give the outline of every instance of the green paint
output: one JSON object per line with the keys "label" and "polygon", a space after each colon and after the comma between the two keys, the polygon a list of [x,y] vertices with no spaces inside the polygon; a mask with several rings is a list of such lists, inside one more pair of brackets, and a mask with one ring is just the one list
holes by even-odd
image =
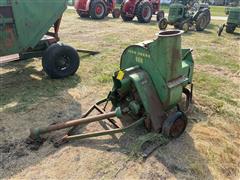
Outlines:
{"label": "green paint", "polygon": [[[61,17],[67,6],[66,7],[67,0],[26,0],[22,1],[16,0],[12,0],[10,4],[8,0],[1,0],[0,7],[9,6],[12,10],[13,14],[12,17],[0,17],[0,56],[7,55],[15,53],[19,53],[29,48],[34,48],[38,43],[42,37],[43,37],[56,21],[58,19]],[[11,33],[7,26],[11,26]],[[12,22],[6,22],[10,20]]]}

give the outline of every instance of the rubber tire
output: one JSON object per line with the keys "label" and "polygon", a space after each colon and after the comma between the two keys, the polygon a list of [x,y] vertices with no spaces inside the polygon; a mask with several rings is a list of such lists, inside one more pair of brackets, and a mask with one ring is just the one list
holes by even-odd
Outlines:
{"label": "rubber tire", "polygon": [[[185,113],[181,112],[182,111],[178,111],[175,113],[170,115],[163,123],[162,129],[162,133],[165,137],[170,138],[176,138],[178,137],[185,131],[187,124],[188,121],[186,116]],[[170,134],[171,128],[174,124],[179,118],[183,121],[184,125],[184,126],[178,134],[174,135]]]}
{"label": "rubber tire", "polygon": [[158,21],[163,18],[164,18],[165,14],[164,15],[164,11],[160,10],[161,11],[158,11],[156,16],[157,20]]}
{"label": "rubber tire", "polygon": [[[92,0],[92,4],[91,2],[89,13],[92,19],[103,19],[107,14],[107,9],[105,4],[100,0],[94,0],[93,2]],[[98,4],[102,4],[104,8],[104,14],[103,12],[102,16],[98,17],[95,12],[95,9]]]}
{"label": "rubber tire", "polygon": [[159,20],[158,25],[158,26],[160,30],[165,30],[167,27],[168,23],[166,18],[163,18]]}
{"label": "rubber tire", "polygon": [[82,18],[89,18],[89,14],[87,13],[88,14],[83,14],[81,11],[77,10],[78,15]]}
{"label": "rubber tire", "polygon": [[[75,74],[75,73],[79,67],[80,63],[80,59],[76,50],[70,46],[58,43],[53,43],[55,44],[50,45],[44,53],[43,56],[42,60],[42,64],[43,70],[47,73],[49,77],[54,78],[62,78]],[[62,56],[68,57],[70,61],[70,63],[69,67],[63,70],[61,70],[57,69],[56,64],[60,57],[64,57]]]}
{"label": "rubber tire", "polygon": [[[207,25],[208,21],[208,18],[206,14],[204,13],[200,13],[198,17],[197,16],[196,25],[196,31],[202,31],[206,28],[208,24]],[[201,22],[202,18],[205,22],[203,26],[201,26]]]}
{"label": "rubber tire", "polygon": [[126,12],[123,11],[123,9],[124,3],[121,4],[120,13],[121,17],[123,20],[123,21],[127,22],[128,21],[132,21],[134,17],[134,14],[133,17],[126,16]]}
{"label": "rubber tire", "polygon": [[120,16],[120,10],[116,8],[114,10],[113,8],[112,14],[113,18],[119,18]]}
{"label": "rubber tire", "polygon": [[[189,30],[189,23],[185,22],[184,22],[180,24],[180,29],[183,30],[186,34]],[[184,29],[184,24],[186,27],[185,31]]]}
{"label": "rubber tire", "polygon": [[232,24],[227,24],[226,28],[226,32],[229,33],[233,33],[235,31],[236,27],[236,25]]}
{"label": "rubber tire", "polygon": [[[141,1],[137,7],[136,15],[139,23],[149,23],[151,20],[153,12],[152,7],[150,3],[145,1]],[[148,19],[146,19],[142,16],[142,12],[145,7],[149,6],[147,7],[149,7],[151,12],[150,12],[151,14]]]}

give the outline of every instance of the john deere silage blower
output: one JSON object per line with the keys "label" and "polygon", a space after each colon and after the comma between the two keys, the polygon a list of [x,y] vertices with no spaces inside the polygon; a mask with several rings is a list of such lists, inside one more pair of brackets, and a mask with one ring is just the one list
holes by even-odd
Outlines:
{"label": "john deere silage blower", "polygon": [[226,32],[228,33],[232,33],[234,32],[236,28],[240,28],[240,8],[239,6],[237,7],[229,7],[225,9],[225,12],[228,16],[227,23],[222,25],[223,26],[219,27],[218,34],[218,36],[220,36],[224,28],[226,27]]}
{"label": "john deere silage blower", "polygon": [[[186,107],[191,102],[193,85],[192,84],[193,68],[192,49],[181,49],[181,35],[182,31],[176,30],[171,31],[162,31],[157,34],[157,39],[129,46],[124,51],[121,57],[120,70],[114,73],[113,78],[113,87],[107,98],[95,104],[85,113],[81,119],[74,120],[48,126],[49,127],[35,128],[31,129],[30,138],[32,142],[41,142],[41,135],[45,133],[70,127],[74,127],[58,142],[63,142],[71,140],[112,134],[121,132],[143,123],[149,131],[153,131],[157,133],[163,133],[166,137],[175,138],[181,135],[185,129],[187,124],[187,118],[185,114],[182,110],[179,105],[182,99],[182,94],[186,94]],[[103,120],[107,120],[113,124],[115,128],[108,130],[91,133],[81,134],[75,134],[74,130],[77,126]],[[118,121],[119,119],[127,125],[120,128]],[[93,110],[96,110],[99,114],[88,117]],[[112,103],[112,108],[108,112],[106,107]],[[112,118],[116,117],[120,118],[117,120]]]}
{"label": "john deere silage blower", "polygon": [[166,29],[168,24],[173,25],[176,29],[180,29],[185,31],[186,33],[191,27],[195,26],[196,30],[198,31],[202,31],[207,27],[210,22],[211,18],[211,16],[209,8],[207,4],[199,4],[197,0],[175,0],[173,4],[170,5],[168,19],[164,18],[160,19],[158,23],[160,31]]}

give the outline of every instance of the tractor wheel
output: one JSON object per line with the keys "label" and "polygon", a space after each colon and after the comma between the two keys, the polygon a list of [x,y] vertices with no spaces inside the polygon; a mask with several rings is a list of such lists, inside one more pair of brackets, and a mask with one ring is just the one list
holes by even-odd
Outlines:
{"label": "tractor wheel", "polygon": [[137,9],[136,16],[137,14],[138,22],[143,23],[149,23],[152,17],[153,12],[151,4],[149,2],[141,1],[138,6]]}
{"label": "tractor wheel", "polygon": [[123,9],[123,7],[124,3],[121,4],[120,13],[121,17],[123,20],[124,21],[132,21],[134,17],[134,14],[132,17],[126,16],[126,13]]}
{"label": "tractor wheel", "polygon": [[208,21],[208,19],[207,15],[205,13],[201,13],[197,18],[196,23],[196,30],[198,31],[202,31],[207,27],[209,19]]}
{"label": "tractor wheel", "polygon": [[77,10],[78,15],[82,18],[88,18],[89,16],[89,14],[88,13],[84,13],[81,11]]}
{"label": "tractor wheel", "polygon": [[156,16],[157,20],[158,21],[163,18],[164,18],[164,11],[160,10],[161,11],[158,11]]}
{"label": "tractor wheel", "polygon": [[163,18],[159,20],[158,25],[160,30],[165,30],[167,27],[168,23],[166,18]]}
{"label": "tractor wheel", "polygon": [[116,8],[114,10],[113,8],[112,14],[113,18],[119,18],[120,16],[120,10]]}
{"label": "tractor wheel", "polygon": [[184,131],[186,129],[187,123],[187,119],[186,115],[182,112],[181,111],[177,111],[177,112],[171,115],[163,122],[162,133],[165,136],[169,138],[176,138],[180,136]]}
{"label": "tractor wheel", "polygon": [[189,31],[189,23],[188,22],[184,22],[180,24],[180,29],[184,31],[185,33]]}
{"label": "tractor wheel", "polygon": [[77,70],[79,66],[80,62],[80,60],[77,51],[71,47],[70,46],[58,43],[57,43],[50,45],[44,53],[43,56],[42,61],[42,65],[45,72],[52,78],[63,78],[74,74]]}
{"label": "tractor wheel", "polygon": [[232,24],[227,24],[226,28],[226,32],[229,33],[233,33],[235,31],[236,25]]}
{"label": "tractor wheel", "polygon": [[102,1],[98,0],[96,0],[92,2],[90,8],[90,14],[91,18],[96,19],[102,19],[106,16],[107,12],[106,14],[107,9],[105,5]]}

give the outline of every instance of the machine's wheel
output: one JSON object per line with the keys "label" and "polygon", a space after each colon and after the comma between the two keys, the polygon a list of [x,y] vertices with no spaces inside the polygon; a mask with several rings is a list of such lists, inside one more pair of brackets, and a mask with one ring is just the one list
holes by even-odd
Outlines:
{"label": "machine's wheel", "polygon": [[138,22],[143,23],[149,23],[151,21],[152,15],[153,13],[151,4],[149,2],[141,1],[138,6],[137,9],[136,13],[138,20]]}
{"label": "machine's wheel", "polygon": [[161,30],[165,30],[167,28],[168,22],[166,18],[163,18],[159,20],[158,25],[159,29]]}
{"label": "machine's wheel", "polygon": [[158,11],[156,16],[157,20],[158,21],[163,18],[164,18],[164,11],[160,10],[161,11]]}
{"label": "machine's wheel", "polygon": [[208,19],[207,15],[205,13],[201,13],[197,18],[196,23],[196,30],[198,31],[202,31],[207,27],[209,19],[208,21]]}
{"label": "machine's wheel", "polygon": [[235,31],[236,25],[232,24],[227,24],[226,27],[226,32],[229,33],[233,33]]}
{"label": "machine's wheel", "polygon": [[120,16],[120,10],[116,8],[114,10],[113,8],[112,14],[113,18],[119,18]]}
{"label": "machine's wheel", "polygon": [[124,3],[121,4],[120,13],[121,17],[123,20],[124,21],[132,21],[134,17],[133,15],[132,17],[126,16],[126,13],[123,9]]}
{"label": "machine's wheel", "polygon": [[184,131],[187,125],[187,119],[186,115],[182,112],[181,111],[177,111],[177,112],[171,115],[164,121],[162,129],[162,134],[167,137],[172,138],[176,138],[180,136]]}
{"label": "machine's wheel", "polygon": [[43,56],[42,61],[42,65],[45,72],[52,78],[63,78],[74,74],[77,70],[79,66],[80,62],[80,60],[77,51],[71,47],[70,46],[58,43],[57,43],[50,45],[44,53]]}
{"label": "machine's wheel", "polygon": [[92,2],[91,5],[90,10],[90,14],[91,18],[96,19],[103,19],[106,15],[106,13],[107,9],[105,5],[102,1],[98,0],[96,0]]}
{"label": "machine's wheel", "polygon": [[188,22],[184,22],[180,24],[180,29],[184,31],[185,33],[189,31],[189,23]]}
{"label": "machine's wheel", "polygon": [[84,13],[81,11],[77,10],[78,15],[82,18],[88,18],[89,16],[89,14],[88,13]]}

